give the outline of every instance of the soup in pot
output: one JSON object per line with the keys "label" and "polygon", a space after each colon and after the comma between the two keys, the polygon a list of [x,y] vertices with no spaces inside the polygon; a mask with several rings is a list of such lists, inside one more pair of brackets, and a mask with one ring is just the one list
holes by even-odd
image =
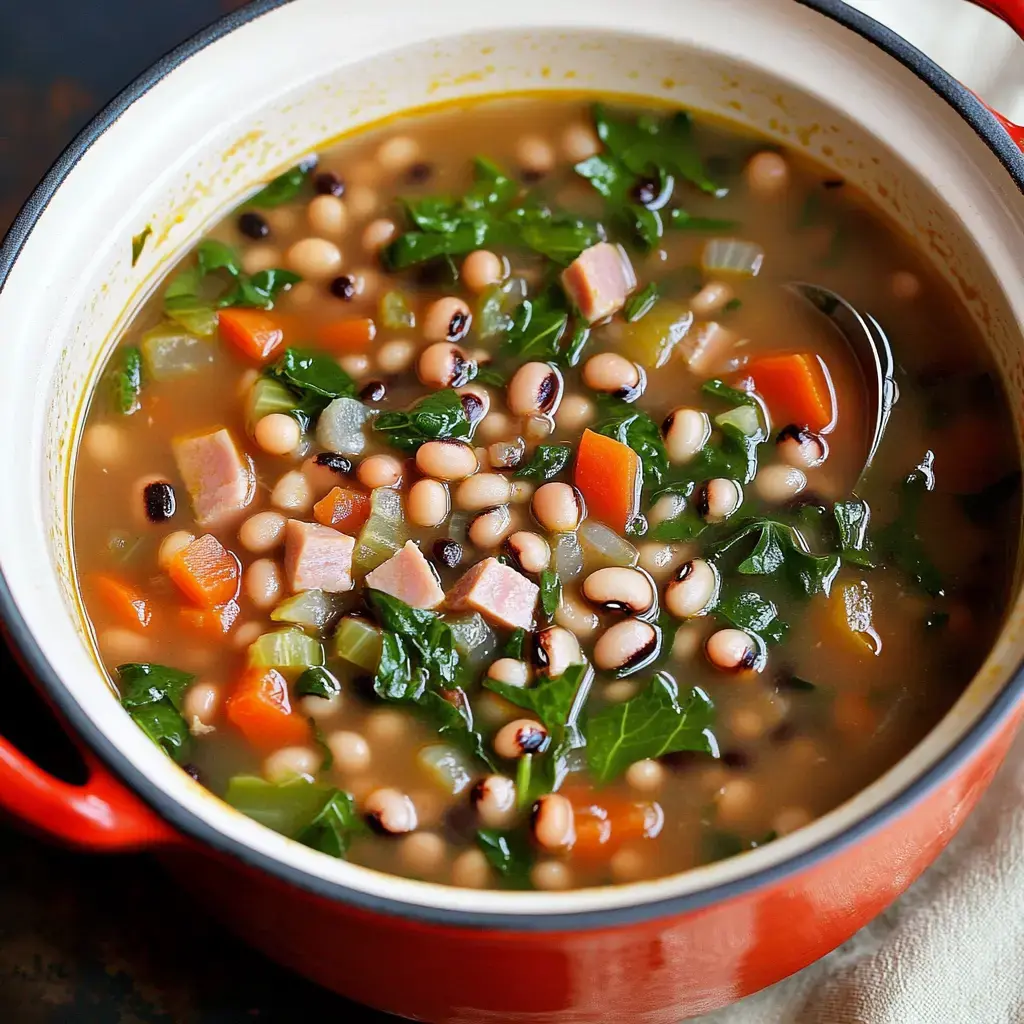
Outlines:
{"label": "soup in pot", "polygon": [[[381,870],[457,886],[560,889],[657,877],[753,849],[800,828],[853,795],[904,756],[949,710],[983,660],[1006,608],[1019,528],[1018,462],[1008,405],[979,333],[942,277],[851,185],[795,153],[675,109],[642,110],[574,100],[522,97],[420,113],[358,133],[274,179],[210,232],[157,289],[120,340],[90,404],[74,478],[74,543],[81,589],[99,655],[128,715],[187,772],[242,813],[321,852]],[[872,397],[849,344],[828,318],[792,290],[796,281],[830,290],[878,321],[894,348],[898,398],[870,466]]]}

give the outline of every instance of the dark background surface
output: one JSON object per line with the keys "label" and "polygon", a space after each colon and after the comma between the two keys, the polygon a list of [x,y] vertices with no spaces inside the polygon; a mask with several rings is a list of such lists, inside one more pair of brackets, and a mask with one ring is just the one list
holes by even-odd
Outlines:
{"label": "dark background surface", "polygon": [[[0,823],[0,1021],[4,1024],[237,1024],[313,1020],[380,1024],[395,1019],[363,1010],[306,983],[245,948],[189,902],[148,857],[89,857],[54,848]],[[51,162],[93,113],[160,55],[239,3],[215,0],[0,0],[0,236]],[[0,643],[0,731],[42,763],[67,776],[78,770],[73,753],[15,663]]]}

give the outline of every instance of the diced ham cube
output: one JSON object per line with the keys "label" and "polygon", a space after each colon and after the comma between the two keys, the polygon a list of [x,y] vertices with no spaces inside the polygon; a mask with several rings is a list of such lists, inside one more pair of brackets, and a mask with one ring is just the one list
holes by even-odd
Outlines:
{"label": "diced ham cube", "polygon": [[255,474],[250,460],[240,452],[228,430],[222,427],[210,433],[174,439],[173,449],[179,472],[190,495],[195,517],[200,526],[214,525],[249,505],[255,495]]}
{"label": "diced ham cube", "polygon": [[413,541],[407,541],[403,548],[367,575],[365,579],[366,586],[382,591],[414,608],[432,610],[443,602],[445,596],[434,569]]}
{"label": "diced ham cube", "polygon": [[457,582],[448,596],[448,607],[454,611],[478,610],[491,624],[512,629],[531,629],[539,590],[538,586],[514,569],[501,563],[492,556],[474,566]]}
{"label": "diced ham cube", "polygon": [[351,573],[353,552],[355,544],[354,538],[329,527],[290,519],[286,524],[285,543],[285,570],[292,592],[317,589],[336,594],[350,590],[353,584]]}
{"label": "diced ham cube", "polygon": [[637,280],[628,255],[621,246],[606,242],[601,242],[583,251],[563,273],[561,278],[564,289],[587,321],[592,323],[605,318],[622,309],[627,298],[636,288]]}

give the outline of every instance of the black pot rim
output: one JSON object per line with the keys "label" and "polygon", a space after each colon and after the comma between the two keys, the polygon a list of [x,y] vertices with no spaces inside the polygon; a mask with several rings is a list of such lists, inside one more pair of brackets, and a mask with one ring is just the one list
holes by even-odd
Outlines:
{"label": "black pot rim", "polygon": [[[134,766],[80,708],[45,657],[21,614],[5,577],[0,574],[0,611],[7,633],[27,667],[69,725],[105,765],[123,783],[175,829],[207,847],[322,898],[377,913],[431,924],[512,932],[561,932],[625,926],[649,920],[679,916],[768,888],[823,863],[891,823],[956,774],[1003,727],[1024,694],[1024,666],[1020,666],[990,706],[953,748],[888,802],[833,837],[778,864],[728,882],[694,892],[631,906],[556,914],[496,914],[417,905],[364,892],[317,876],[282,862],[221,833],[178,803]],[[222,18],[166,55],[119,94],[67,147],[28,200],[0,246],[0,286],[1,290],[24,244],[58,188],[84,154],[130,106],[185,61],[229,33],[282,6],[291,0],[254,0],[249,5]],[[867,39],[908,68],[955,109],[999,159],[1015,183],[1024,193],[1024,155],[984,104],[974,94],[894,32],[839,0],[794,0]]]}

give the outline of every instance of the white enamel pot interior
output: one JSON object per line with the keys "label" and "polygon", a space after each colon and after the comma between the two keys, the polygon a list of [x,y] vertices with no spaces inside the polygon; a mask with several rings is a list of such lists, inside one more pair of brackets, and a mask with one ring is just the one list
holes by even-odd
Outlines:
{"label": "white enamel pot interior", "polygon": [[[44,187],[8,241],[0,265],[0,309],[5,370],[0,379],[0,471],[0,552],[9,627],[67,716],[116,773],[185,833],[329,896],[436,918],[525,924],[539,915],[653,913],[684,896],[712,899],[730,883],[790,870],[821,849],[838,848],[938,783],[1009,714],[1017,696],[1024,610],[1018,598],[995,649],[954,711],[911,755],[863,793],[803,831],[739,858],[659,881],[571,893],[472,893],[387,876],[312,852],[233,812],[188,779],[127,719],[96,665],[77,601],[69,547],[68,472],[80,428],[84,397],[133,310],[177,258],[256,184],[342,133],[408,108],[507,92],[595,90],[668,100],[725,117],[812,155],[866,191],[902,228],[917,237],[981,324],[1022,422],[1024,385],[1020,323],[1024,321],[1024,200],[1010,172],[1024,180],[1024,159],[1001,140],[994,120],[963,91],[955,96],[959,111],[932,87],[955,93],[952,82],[873,23],[855,21],[861,33],[796,0],[654,0],[641,5],[609,0],[524,0],[502,5],[443,0],[380,0],[366,6],[327,0],[255,4],[166,62],[95,128]],[[131,267],[131,238],[149,224],[154,232],[137,266]],[[860,18],[834,0],[814,0],[816,6],[840,18]],[[878,46],[878,40],[913,66],[908,67]]]}

